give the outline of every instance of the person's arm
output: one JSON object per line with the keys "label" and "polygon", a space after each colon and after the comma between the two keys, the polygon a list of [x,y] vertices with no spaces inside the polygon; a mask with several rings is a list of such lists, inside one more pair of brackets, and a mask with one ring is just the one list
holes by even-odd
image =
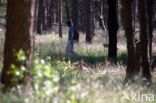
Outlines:
{"label": "person's arm", "polygon": [[73,41],[74,37],[74,28],[71,28],[70,32],[71,36],[71,41]]}
{"label": "person's arm", "polygon": [[74,36],[74,32],[72,30],[71,35],[71,41],[73,41]]}

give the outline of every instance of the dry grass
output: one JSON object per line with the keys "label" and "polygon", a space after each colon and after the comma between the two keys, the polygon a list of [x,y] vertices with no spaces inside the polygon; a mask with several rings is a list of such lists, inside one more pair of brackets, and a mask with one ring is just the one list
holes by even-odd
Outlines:
{"label": "dry grass", "polygon": [[[0,93],[0,103],[55,103],[156,103],[156,87],[155,89],[156,81],[156,75],[154,72],[153,75],[153,82],[151,86],[149,87],[145,86],[139,79],[138,82],[137,82],[130,85],[123,85],[123,81],[125,76],[126,66],[119,62],[117,65],[113,65],[106,61],[107,55],[107,48],[103,48],[103,43],[107,43],[106,39],[104,38],[105,36],[102,31],[98,30],[92,44],[91,45],[85,44],[85,37],[82,33],[81,35],[81,39],[79,44],[75,49],[82,57],[78,59],[72,58],[69,59],[72,61],[78,61],[82,59],[86,62],[89,63],[94,63],[94,65],[87,64],[86,69],[77,72],[77,74],[69,78],[73,78],[78,77],[72,81],[74,84],[64,88],[66,88],[66,90],[60,90],[60,92],[54,95],[49,95],[45,97],[39,96],[41,95],[36,95],[32,94],[27,96],[17,96],[12,94],[8,94],[4,95],[5,94]],[[48,33],[44,33],[47,35],[37,35],[36,38],[36,45],[35,52],[39,53],[40,57],[45,57],[49,56],[53,58],[53,59],[57,59],[64,58],[64,55],[67,37],[66,33],[67,28],[65,28],[63,32],[64,36],[64,38],[62,39],[58,38],[57,30],[54,31],[56,32]],[[118,57],[122,59],[119,60],[126,62],[126,44],[124,34],[123,36],[123,31],[119,31],[118,40]],[[129,100],[126,99],[122,100],[122,96],[123,97],[125,93],[129,96],[131,97],[132,92],[136,94],[140,93],[143,94],[151,94],[155,96],[154,101],[146,101],[148,100],[140,101],[136,101],[131,99]],[[63,87],[63,86],[58,87],[58,88],[62,87],[63,88]]]}
{"label": "dry grass", "polygon": [[[129,85],[123,85],[123,81],[125,73],[125,68],[124,66],[119,64],[113,66],[108,63],[105,64],[107,65],[98,65],[93,69],[86,73],[85,71],[81,71],[77,80],[73,81],[75,85],[70,85],[66,87],[67,91],[61,91],[57,94],[55,96],[53,95],[49,95],[45,97],[40,97],[39,95],[35,95],[33,94],[25,97],[25,96],[20,97],[11,95],[12,94],[6,95],[2,95],[0,94],[1,103],[35,103],[33,102],[40,103],[155,103],[156,99],[153,100],[155,101],[149,101],[144,99],[143,101],[135,100],[131,99],[132,93],[137,94],[151,94],[155,96],[156,94],[156,87],[155,89],[156,82],[154,78],[153,83],[150,87],[143,86],[141,82],[139,82]],[[128,95],[130,99],[122,99],[125,93],[126,94]]]}

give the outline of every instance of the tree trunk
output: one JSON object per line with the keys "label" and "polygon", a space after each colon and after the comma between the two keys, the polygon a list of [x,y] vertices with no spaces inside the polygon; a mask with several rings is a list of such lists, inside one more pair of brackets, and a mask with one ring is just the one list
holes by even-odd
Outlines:
{"label": "tree trunk", "polygon": [[39,2],[38,1],[40,0],[36,0],[35,5],[35,14],[34,12],[35,18],[34,23],[35,27],[34,25],[35,33],[37,32],[37,20],[38,16],[37,12],[38,10],[38,6]]}
{"label": "tree trunk", "polygon": [[[70,17],[69,8],[68,2],[69,1],[65,0],[65,7],[66,11],[67,21],[70,21]],[[74,0],[74,1],[75,1],[76,0]]]}
{"label": "tree trunk", "polygon": [[86,10],[85,15],[86,17],[86,21],[85,19],[86,22],[85,21],[86,24],[86,43],[92,43],[92,39],[91,26],[91,0],[86,0],[85,2]]}
{"label": "tree trunk", "polygon": [[52,28],[52,24],[53,12],[53,0],[49,0],[48,4],[46,5],[48,5],[47,16],[47,21],[48,29],[51,29]]}
{"label": "tree trunk", "polygon": [[154,14],[153,20],[154,18],[153,23],[153,28],[156,29],[156,2],[155,0],[153,6],[154,4],[153,16]]}
{"label": "tree trunk", "polygon": [[79,20],[80,24],[79,22],[80,26],[79,24],[79,30],[83,31],[81,32],[86,32],[86,22],[85,24],[86,20],[85,11],[84,11],[86,6],[85,5],[85,1],[80,1],[79,4],[80,8],[79,6],[80,17]]}
{"label": "tree trunk", "polygon": [[2,5],[2,1],[0,0],[0,5]]}
{"label": "tree trunk", "polygon": [[[16,82],[13,81],[15,74],[16,73],[12,73],[12,69],[13,70],[10,66],[13,64],[18,67],[18,70],[22,64],[21,63],[17,61],[17,57],[15,56],[19,51],[20,50],[26,51],[26,58],[27,58],[24,63],[25,66],[27,70],[25,72],[24,78],[22,81],[22,83],[27,89],[30,88],[31,84],[31,71],[30,73],[32,58],[32,54],[34,46],[34,13],[35,9],[34,8],[35,4],[35,0],[26,0],[28,1],[22,0],[8,0],[7,13],[7,22],[5,40],[4,59],[4,66],[2,72],[2,82],[4,85],[4,91],[8,91],[13,87],[18,85],[18,81]],[[15,78],[18,79],[20,78]],[[15,22],[16,21],[18,22]]]}
{"label": "tree trunk", "polygon": [[[59,23],[59,0],[55,0],[55,4],[54,2],[55,6],[55,23]],[[62,1],[63,0],[61,0],[61,1]]]}
{"label": "tree trunk", "polygon": [[107,27],[108,23],[106,22],[108,19],[108,7],[107,0],[104,0],[103,3],[103,24],[105,28],[109,28]]}
{"label": "tree trunk", "polygon": [[46,20],[47,22],[46,10],[47,12],[46,7],[47,5],[46,0],[42,0],[43,2],[42,6],[43,5],[42,11],[43,10],[42,12],[42,16],[40,17],[44,17],[42,19],[42,28],[45,32],[47,29],[47,24]]}
{"label": "tree trunk", "polygon": [[62,0],[58,0],[58,11],[59,15],[58,13],[59,25],[59,37],[62,38]]}
{"label": "tree trunk", "polygon": [[38,12],[37,25],[37,33],[40,34],[42,33],[42,23],[43,17],[42,19],[43,11],[43,0],[39,0]]}
{"label": "tree trunk", "polygon": [[153,18],[153,2],[154,4],[153,0],[147,0],[147,8],[148,12],[147,10],[148,14],[147,13],[148,17],[148,28],[149,42],[149,58],[150,60],[149,61],[151,65],[152,55],[152,46],[153,32],[153,22],[152,24],[153,20],[152,22]]}
{"label": "tree trunk", "polygon": [[74,27],[78,28],[78,1],[77,0],[73,0],[72,3],[72,20]]}
{"label": "tree trunk", "polygon": [[95,32],[94,34],[95,28],[95,20],[94,22],[95,18],[95,14],[94,16],[95,12],[93,11],[95,11],[93,5],[93,1],[91,0],[91,31],[92,35],[91,33],[93,39],[93,36],[95,36]]}
{"label": "tree trunk", "polygon": [[104,31],[103,18],[104,14],[103,16],[104,8],[104,1],[102,1],[104,0],[100,1],[100,12],[99,21],[99,25]]}
{"label": "tree trunk", "polygon": [[139,0],[133,0],[132,3],[133,6],[132,11],[133,23],[133,27],[135,33],[136,22],[137,16],[138,1]]}
{"label": "tree trunk", "polygon": [[104,7],[103,2],[102,0],[99,2],[100,1],[95,1],[94,3],[94,7],[96,11],[95,14],[96,14],[96,18],[98,22],[99,27],[103,29],[104,29],[102,21],[103,17],[102,13],[103,15],[103,5]]}
{"label": "tree trunk", "polygon": [[148,52],[149,39],[148,30],[147,32],[148,28],[148,24],[147,21],[148,23],[147,10],[148,12],[147,7],[147,3],[146,5],[147,1],[145,0],[139,0],[138,3],[139,20],[140,28],[140,32],[141,48],[141,53],[142,67],[143,77],[149,81],[151,81],[151,76],[149,62],[149,50]]}
{"label": "tree trunk", "polygon": [[109,0],[107,1],[108,3],[108,27],[109,41],[109,47],[108,56],[109,60],[115,62],[117,58],[117,36],[118,24],[117,9],[117,0]]}
{"label": "tree trunk", "polygon": [[126,82],[134,80],[137,73],[136,70],[137,72],[136,67],[136,59],[135,44],[134,37],[132,21],[132,10],[131,12],[132,8],[131,9],[132,5],[132,0],[121,0],[121,6],[122,4],[121,13],[121,18],[123,26],[125,30],[125,34],[127,39],[127,45],[128,57],[128,61],[126,73],[126,79],[125,77]]}

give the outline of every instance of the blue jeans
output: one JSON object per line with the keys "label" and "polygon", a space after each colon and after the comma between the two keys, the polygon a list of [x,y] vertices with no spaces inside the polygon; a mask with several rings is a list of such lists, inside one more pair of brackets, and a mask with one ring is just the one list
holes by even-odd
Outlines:
{"label": "blue jeans", "polygon": [[74,52],[73,48],[74,50],[74,42],[73,42],[69,40],[68,39],[66,46],[66,52],[65,56],[69,56],[70,54],[76,57],[79,55],[75,52]]}

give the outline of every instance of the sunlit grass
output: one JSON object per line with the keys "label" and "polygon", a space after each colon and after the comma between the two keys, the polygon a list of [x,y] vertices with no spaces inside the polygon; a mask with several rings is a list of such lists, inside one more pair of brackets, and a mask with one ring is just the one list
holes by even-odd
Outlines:
{"label": "sunlit grass", "polygon": [[[107,60],[108,48],[103,46],[104,43],[106,43],[105,39],[102,39],[105,37],[102,37],[99,33],[98,35],[94,37],[93,42],[92,44],[86,44],[85,41],[85,36],[84,34],[80,34],[80,38],[81,38],[79,43],[75,45],[74,50],[81,56],[74,58],[76,57],[70,57],[70,60],[74,62],[75,61],[83,60],[90,64],[102,63],[106,61]],[[67,35],[65,34],[63,35],[63,39],[59,38],[57,34],[53,32],[46,35],[37,36],[36,39],[36,49],[35,47],[36,52],[38,52],[41,57],[44,57],[49,56],[55,59],[60,59],[64,58],[66,45],[67,39]],[[124,62],[122,63],[126,64],[127,55],[126,54],[126,45],[119,43],[118,46],[118,58],[119,62]]]}
{"label": "sunlit grass", "polygon": [[[125,92],[129,97],[131,97],[131,93],[142,94],[151,94],[155,95],[156,93],[155,84],[156,86],[156,78],[154,78],[152,86],[148,87],[145,86],[140,83],[136,83],[129,85],[123,85],[123,81],[125,73],[125,67],[121,65],[112,66],[108,63],[105,65],[100,65],[95,68],[91,72],[87,73],[78,73],[79,76],[73,81],[75,83],[72,85],[62,85],[62,89],[60,89],[59,93],[54,96],[55,95],[51,95],[44,97],[42,97],[38,95],[33,94],[26,96],[16,96],[11,94],[3,95],[0,92],[0,98],[1,102],[0,103],[35,103],[33,102],[40,103],[156,103],[156,98],[153,102],[147,101],[141,101],[127,100],[128,99],[121,100],[124,95]],[[72,77],[70,78],[76,78],[74,77],[70,76]]]}
{"label": "sunlit grass", "polygon": [[[118,45],[118,61],[117,65],[110,64],[107,60],[107,54],[108,48],[103,48],[103,43],[106,43],[105,39],[104,39],[99,35],[95,36],[92,44],[85,44],[85,37],[82,33],[80,42],[75,49],[80,56],[77,58],[73,57],[67,58],[64,57],[67,37],[67,36],[64,32],[64,38],[62,39],[59,38],[57,33],[53,32],[45,35],[36,35],[36,42],[35,53],[39,54],[40,57],[45,59],[49,56],[51,60],[50,63],[52,63],[56,60],[62,60],[59,62],[67,62],[71,61],[70,65],[74,65],[72,63],[82,60],[89,64],[85,67],[88,69],[80,71],[76,69],[72,75],[72,73],[66,74],[65,73],[66,77],[62,78],[67,83],[58,83],[59,90],[57,93],[44,96],[42,94],[38,94],[33,92],[29,95],[23,96],[25,95],[6,94],[2,94],[0,90],[0,103],[156,103],[156,96],[153,102],[143,100],[145,101],[133,101],[132,99],[128,100],[121,100],[125,92],[130,97],[132,92],[138,94],[136,93],[149,94],[156,95],[156,87],[155,89],[156,81],[156,74],[153,72],[153,78],[152,85],[148,87],[141,83],[141,79],[137,82],[130,85],[123,85],[123,80],[124,82],[126,68],[127,58],[127,54],[125,42],[122,36]],[[53,68],[58,69],[58,65],[51,67]],[[66,66],[63,65],[62,68],[66,69]]]}
{"label": "sunlit grass", "polygon": [[0,64],[1,66],[1,61],[3,53],[4,43],[4,29],[2,28],[0,28]]}

